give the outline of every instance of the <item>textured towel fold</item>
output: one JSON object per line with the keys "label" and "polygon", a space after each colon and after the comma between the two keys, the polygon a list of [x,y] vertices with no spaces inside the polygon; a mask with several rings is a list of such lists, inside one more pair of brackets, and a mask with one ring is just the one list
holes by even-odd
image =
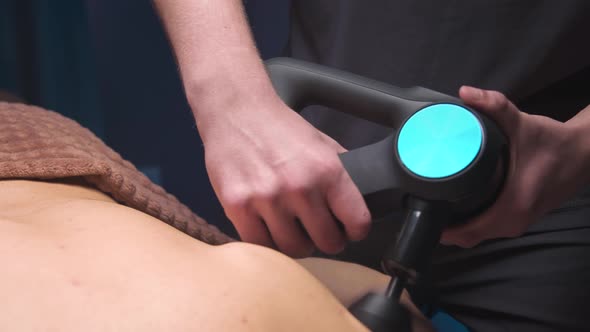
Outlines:
{"label": "textured towel fold", "polygon": [[108,147],[91,132],[74,121],[54,112],[28,105],[0,102],[0,179],[56,179],[74,177],[81,177],[98,189],[110,195],[120,203],[148,214],[169,224],[190,236],[211,244],[220,244],[232,241],[232,239],[196,215],[187,207],[159,186],[153,183],[130,163]]}

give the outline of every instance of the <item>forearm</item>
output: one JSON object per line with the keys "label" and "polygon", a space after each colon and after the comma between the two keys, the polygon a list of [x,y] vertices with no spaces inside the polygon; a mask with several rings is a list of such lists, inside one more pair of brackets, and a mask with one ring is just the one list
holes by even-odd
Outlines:
{"label": "forearm", "polygon": [[241,109],[231,106],[247,103],[261,103],[266,97],[275,98],[273,89],[254,43],[243,9],[241,0],[154,0],[168,33],[176,55],[188,100],[193,110],[198,125],[211,121],[222,113],[227,113]]}

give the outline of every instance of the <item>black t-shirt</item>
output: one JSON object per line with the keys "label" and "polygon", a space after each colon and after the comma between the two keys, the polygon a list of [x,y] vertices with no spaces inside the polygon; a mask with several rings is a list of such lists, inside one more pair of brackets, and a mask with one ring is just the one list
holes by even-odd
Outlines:
{"label": "black t-shirt", "polygon": [[[293,0],[289,49],[290,56],[342,69],[402,87],[419,85],[456,96],[459,87],[464,84],[500,91],[508,95],[524,112],[547,115],[565,122],[590,102],[590,27],[590,0],[471,0],[467,1],[449,0],[315,0],[311,1]],[[314,109],[304,112],[309,121],[350,148],[370,143],[387,134],[386,129],[330,111]]]}

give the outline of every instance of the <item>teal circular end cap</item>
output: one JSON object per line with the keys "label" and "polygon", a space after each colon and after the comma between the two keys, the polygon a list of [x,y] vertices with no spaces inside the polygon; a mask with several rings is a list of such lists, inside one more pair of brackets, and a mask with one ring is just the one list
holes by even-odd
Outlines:
{"label": "teal circular end cap", "polygon": [[459,105],[451,104],[434,104],[421,109],[409,118],[400,130],[397,143],[398,154],[403,165],[414,174],[427,178],[443,178],[459,173],[471,164],[480,151],[483,139],[483,130],[479,120],[471,111]]}

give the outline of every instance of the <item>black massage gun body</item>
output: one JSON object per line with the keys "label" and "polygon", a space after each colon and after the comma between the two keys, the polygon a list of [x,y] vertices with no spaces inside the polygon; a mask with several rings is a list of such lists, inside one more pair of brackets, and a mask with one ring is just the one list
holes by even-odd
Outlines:
{"label": "black massage gun body", "polygon": [[[278,58],[267,61],[267,69],[276,91],[286,104],[297,112],[309,105],[322,105],[392,128],[392,134],[379,142],[344,153],[340,157],[343,165],[362,194],[374,218],[382,217],[393,211],[405,210],[407,216],[397,241],[383,258],[383,268],[393,277],[386,295],[370,294],[349,309],[372,331],[388,331],[394,327],[403,332],[409,325],[408,315],[398,301],[405,284],[413,282],[417,275],[429,261],[434,247],[438,244],[442,230],[449,225],[463,222],[484,209],[492,203],[502,186],[507,158],[507,139],[491,120],[466,106],[459,99],[421,87],[401,88],[342,71],[315,64],[287,58]],[[432,168],[424,167],[425,162],[417,151],[424,150],[424,155],[437,154],[419,135],[431,135],[429,131],[420,130],[424,123],[433,123],[434,140],[441,138],[433,147],[437,149],[447,149],[449,155],[442,154],[442,159],[463,158],[467,147],[473,151],[464,166],[457,167],[451,172],[432,172]],[[444,121],[446,127],[436,128],[440,115],[456,117],[456,123]],[[445,141],[443,136],[450,132],[457,133]],[[477,145],[470,141],[470,137],[477,139]]]}

